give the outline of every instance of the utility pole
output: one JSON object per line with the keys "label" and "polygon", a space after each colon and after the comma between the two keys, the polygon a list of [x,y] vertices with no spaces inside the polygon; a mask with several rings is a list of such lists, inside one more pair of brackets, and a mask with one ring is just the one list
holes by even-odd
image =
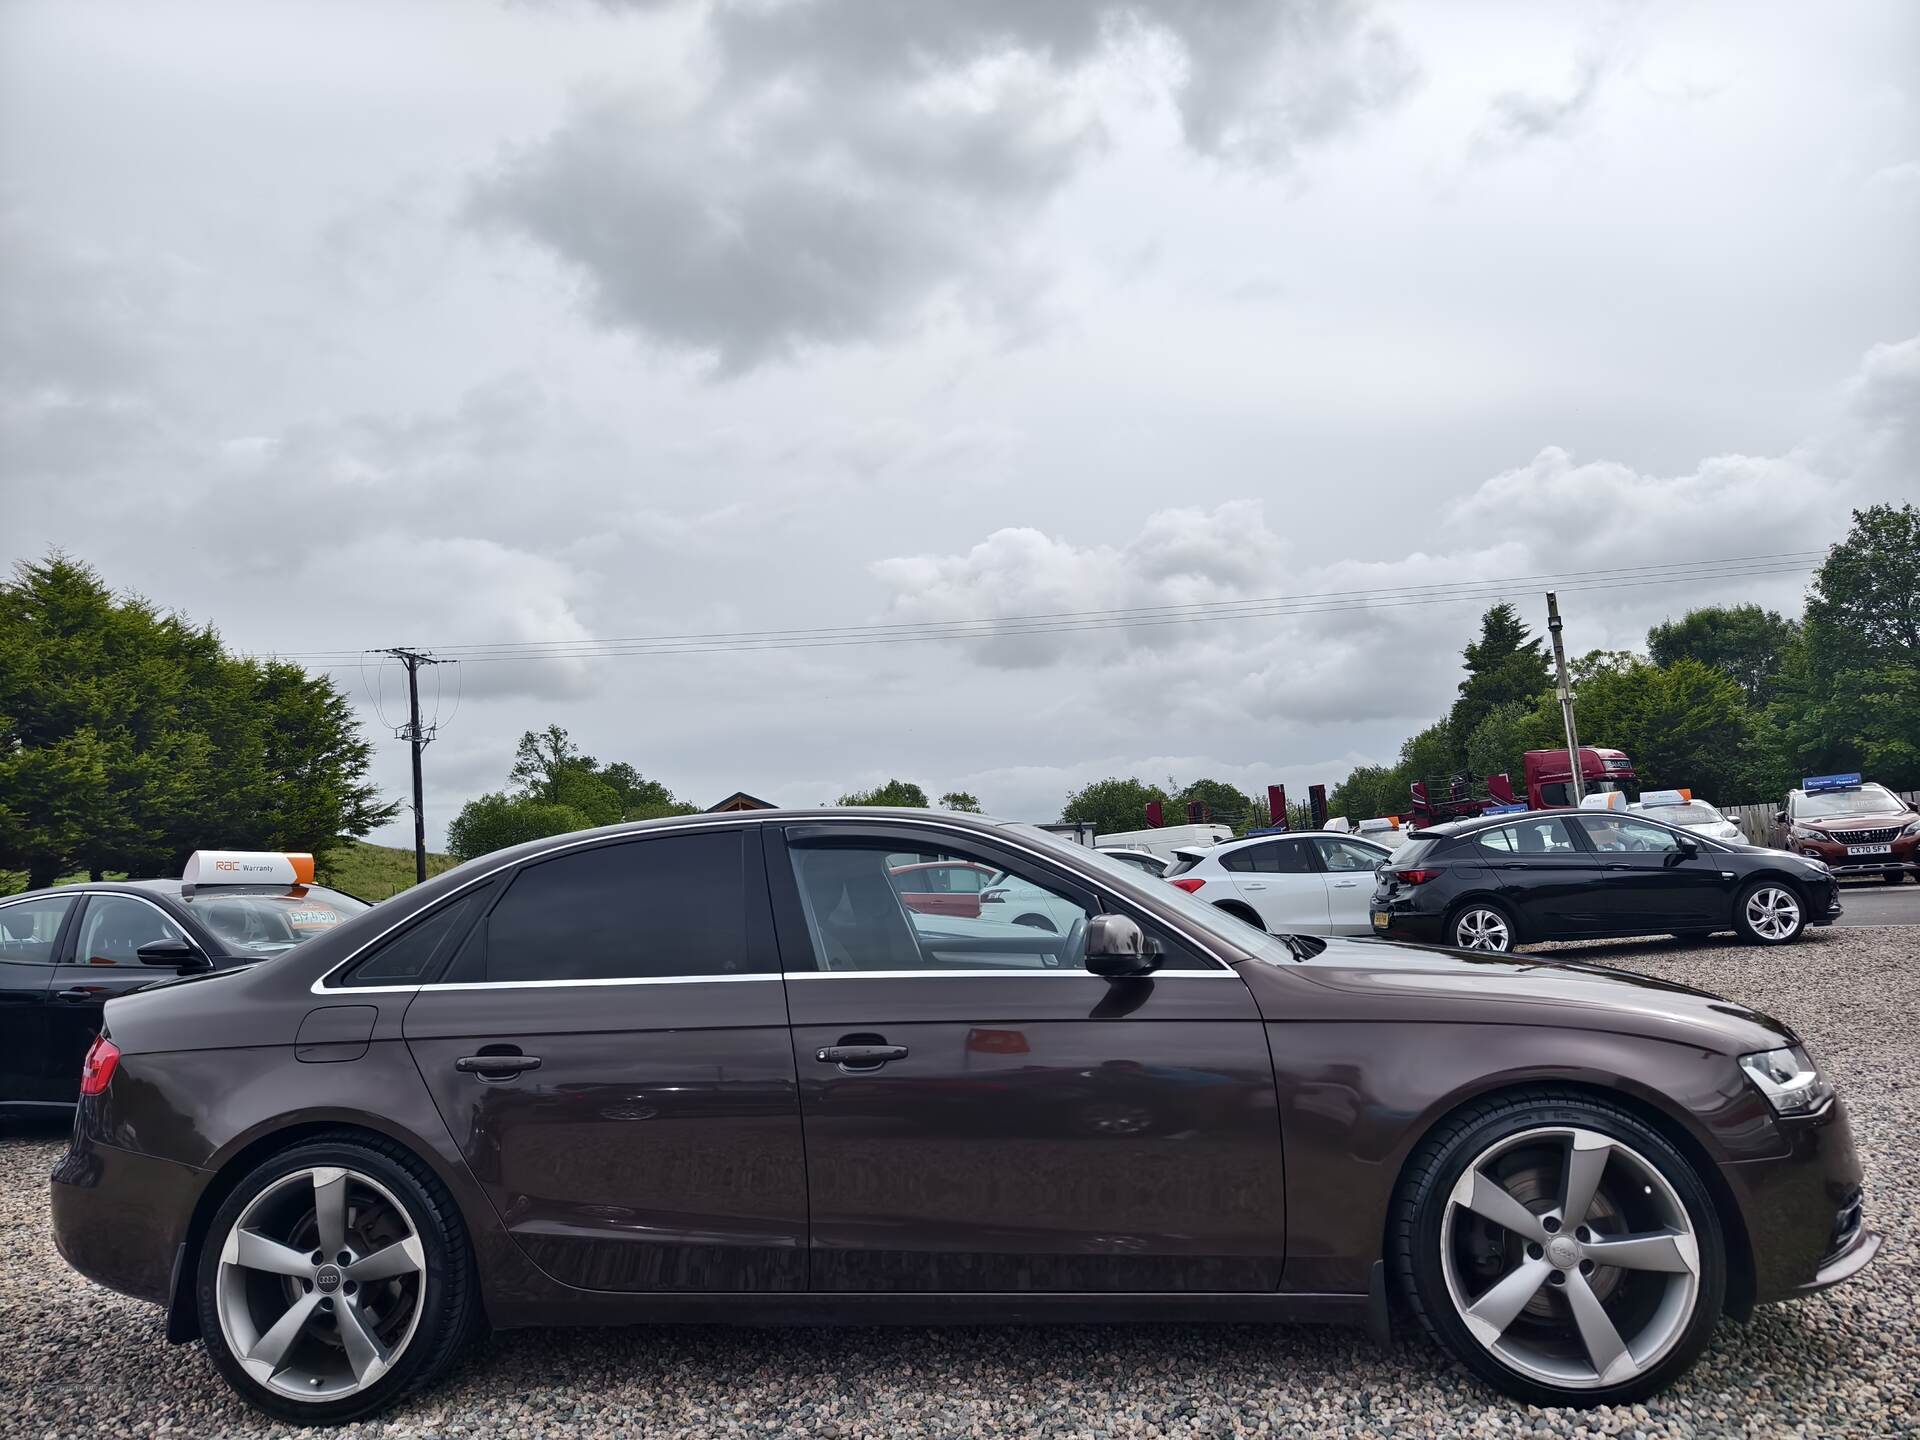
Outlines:
{"label": "utility pole", "polygon": [[427,877],[423,801],[422,750],[435,736],[435,727],[422,727],[418,688],[418,670],[423,666],[451,663],[434,658],[430,652],[417,651],[406,647],[390,647],[376,652],[392,656],[403,664],[407,673],[409,696],[409,723],[396,729],[396,738],[406,740],[411,748],[412,796],[415,841],[416,883],[423,883]]}
{"label": "utility pole", "polygon": [[1555,592],[1547,592],[1548,622],[1555,662],[1557,690],[1562,713],[1570,766],[1572,803],[1577,807],[1584,797],[1583,773],[1574,712],[1573,698],[1562,635],[1562,624]]}

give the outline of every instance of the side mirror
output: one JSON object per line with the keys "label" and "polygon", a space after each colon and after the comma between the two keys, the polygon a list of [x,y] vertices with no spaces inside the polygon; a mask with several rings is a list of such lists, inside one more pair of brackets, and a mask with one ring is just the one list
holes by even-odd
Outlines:
{"label": "side mirror", "polygon": [[1699,855],[1700,849],[1697,843],[1689,838],[1682,837],[1678,841],[1678,853],[1685,858],[1694,858]]}
{"label": "side mirror", "polygon": [[1788,813],[1784,810],[1778,810],[1774,816],[1774,822],[1778,824],[1782,824],[1786,823],[1788,819]]}
{"label": "side mirror", "polygon": [[212,968],[212,963],[191,943],[182,939],[157,939],[139,946],[136,952],[139,962],[145,965],[170,968],[179,971],[200,971]]}
{"label": "side mirror", "polygon": [[1140,926],[1126,915],[1102,914],[1091,917],[1087,924],[1085,939],[1085,968],[1092,973],[1107,978],[1120,978],[1150,974],[1159,965],[1160,953],[1158,943],[1148,940]]}
{"label": "side mirror", "polygon": [[990,887],[979,892],[979,900],[981,904],[1001,903],[1005,901],[1007,890],[1003,885],[998,887]]}

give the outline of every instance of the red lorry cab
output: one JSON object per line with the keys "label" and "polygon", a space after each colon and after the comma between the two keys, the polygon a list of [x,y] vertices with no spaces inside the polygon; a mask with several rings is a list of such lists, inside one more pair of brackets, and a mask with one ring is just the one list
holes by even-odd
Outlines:
{"label": "red lorry cab", "polygon": [[[1566,749],[1526,751],[1524,758],[1524,772],[1527,804],[1532,810],[1576,804],[1572,791],[1572,774]],[[1601,791],[1629,791],[1636,781],[1630,757],[1616,749],[1581,746],[1581,776],[1586,793]]]}

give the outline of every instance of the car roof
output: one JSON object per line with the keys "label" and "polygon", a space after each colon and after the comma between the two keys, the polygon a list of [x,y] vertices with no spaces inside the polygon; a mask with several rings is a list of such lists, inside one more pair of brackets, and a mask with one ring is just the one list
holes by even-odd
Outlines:
{"label": "car roof", "polygon": [[20,892],[0,897],[0,904],[28,898],[83,893],[119,893],[152,896],[157,895],[178,900],[184,889],[179,879],[158,878],[154,879],[107,881],[81,881]]}
{"label": "car roof", "polygon": [[1221,843],[1205,849],[1204,853],[1213,854],[1247,845],[1282,839],[1321,838],[1359,841],[1377,848],[1390,849],[1387,845],[1370,834],[1327,830],[1290,830],[1256,834]]}

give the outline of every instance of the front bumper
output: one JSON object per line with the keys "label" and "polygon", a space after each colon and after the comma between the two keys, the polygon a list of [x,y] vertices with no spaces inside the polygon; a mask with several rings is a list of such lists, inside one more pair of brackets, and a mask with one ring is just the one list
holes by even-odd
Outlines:
{"label": "front bumper", "polygon": [[102,1144],[77,1125],[74,1138],[51,1175],[50,1197],[53,1238],[62,1257],[81,1275],[119,1293],[162,1304],[169,1302],[174,1258],[208,1175],[195,1168]]}
{"label": "front bumper", "polygon": [[1789,848],[1795,853],[1822,861],[1837,876],[1860,875],[1881,875],[1897,872],[1908,874],[1920,873],[1920,836],[1902,835],[1887,843],[1887,853],[1875,855],[1849,855],[1849,846],[1838,841],[1791,838]]}
{"label": "front bumper", "polygon": [[1722,1172],[1735,1192],[1752,1249],[1755,1301],[1764,1302],[1802,1297],[1850,1279],[1874,1259],[1882,1238],[1865,1226],[1861,1170],[1844,1105],[1837,1096],[1820,1114],[1804,1119],[1777,1121],[1788,1144],[1783,1155],[1725,1165]]}

